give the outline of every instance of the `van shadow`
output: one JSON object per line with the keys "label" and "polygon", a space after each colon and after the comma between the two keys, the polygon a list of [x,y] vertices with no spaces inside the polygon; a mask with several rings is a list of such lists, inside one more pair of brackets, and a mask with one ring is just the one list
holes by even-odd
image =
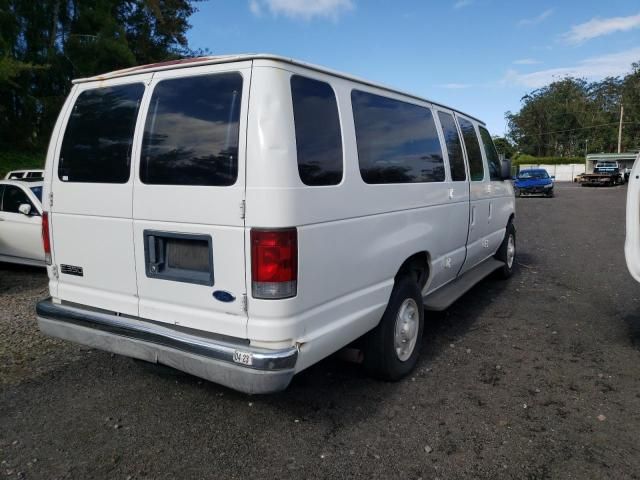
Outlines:
{"label": "van shadow", "polygon": [[412,381],[447,351],[452,342],[459,341],[476,328],[478,319],[487,314],[487,309],[491,308],[496,316],[510,315],[510,311],[501,311],[495,307],[493,300],[508,288],[509,282],[490,276],[470,290],[447,310],[442,312],[425,311],[425,324],[422,353],[413,375],[395,383],[385,382],[368,377],[360,365],[342,360],[339,352],[295,376],[287,390],[276,394],[256,397],[261,404],[281,411],[283,415],[293,415],[306,420],[328,415],[336,428],[367,421],[381,409],[394,409],[394,401],[386,402],[397,395],[410,394],[422,386]]}
{"label": "van shadow", "polygon": [[623,320],[627,328],[627,337],[632,347],[640,351],[640,314],[636,313],[634,314],[629,314],[624,316]]}

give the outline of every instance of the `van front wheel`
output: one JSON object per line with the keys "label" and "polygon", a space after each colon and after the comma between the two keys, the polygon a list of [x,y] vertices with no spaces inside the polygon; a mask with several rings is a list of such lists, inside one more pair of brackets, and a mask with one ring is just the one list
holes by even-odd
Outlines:
{"label": "van front wheel", "polygon": [[423,302],[419,286],[411,276],[405,276],[397,280],[391,295],[388,305],[378,326],[368,334],[365,340],[364,357],[364,366],[368,373],[375,377],[389,381],[397,381],[409,374],[414,369],[419,356],[424,326],[424,313]]}

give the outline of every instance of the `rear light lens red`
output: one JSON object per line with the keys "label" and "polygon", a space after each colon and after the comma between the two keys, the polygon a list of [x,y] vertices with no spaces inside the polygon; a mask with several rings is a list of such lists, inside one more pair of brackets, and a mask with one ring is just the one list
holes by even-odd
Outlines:
{"label": "rear light lens red", "polygon": [[49,225],[49,216],[48,212],[44,211],[42,215],[42,220],[41,231],[42,235],[43,247],[45,255],[45,260],[47,265],[51,265],[52,261],[51,260],[50,232]]}
{"label": "rear light lens red", "polygon": [[279,299],[293,297],[297,292],[297,230],[293,228],[273,230],[252,229],[250,234],[251,242],[252,288],[252,294],[253,298],[270,299]]}

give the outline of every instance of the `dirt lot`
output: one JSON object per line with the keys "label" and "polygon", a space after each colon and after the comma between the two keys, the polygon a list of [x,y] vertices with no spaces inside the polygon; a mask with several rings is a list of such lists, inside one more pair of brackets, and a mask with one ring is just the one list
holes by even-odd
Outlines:
{"label": "dirt lot", "polygon": [[10,478],[220,478],[520,478],[636,478],[640,477],[640,287],[630,278],[623,261],[625,188],[589,189],[559,185],[556,199],[518,198],[518,269],[511,281],[485,280],[446,312],[427,316],[426,350],[414,376],[394,385],[367,379],[356,366],[331,357],[298,376],[287,391],[277,395],[249,397],[186,375],[151,372],[131,360],[41,337],[34,324],[34,302],[47,294],[43,271],[0,264],[0,474]]}

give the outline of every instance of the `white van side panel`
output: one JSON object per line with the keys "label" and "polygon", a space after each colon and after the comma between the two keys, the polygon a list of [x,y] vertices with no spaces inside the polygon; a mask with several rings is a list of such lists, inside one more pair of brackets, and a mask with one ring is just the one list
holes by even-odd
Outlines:
{"label": "white van side panel", "polygon": [[[398,269],[406,259],[417,253],[427,253],[432,280],[443,283],[454,278],[463,261],[468,219],[468,196],[462,188],[461,197],[450,196],[451,181],[446,163],[446,182],[367,185],[362,179],[359,168],[351,102],[351,89],[359,89],[430,107],[428,104],[316,72],[275,64],[263,60],[254,62],[248,131],[246,228],[257,227],[276,228],[296,226],[298,230],[298,295],[294,298],[275,301],[249,298],[248,336],[254,343],[262,345],[297,342],[301,344],[300,370],[361,336],[378,323],[386,307]],[[293,73],[330,83],[336,93],[343,137],[343,181],[335,186],[308,187],[303,184],[298,173],[293,114],[289,81]],[[251,262],[249,244],[246,240],[247,264]],[[247,290],[252,291],[248,277]]]}

